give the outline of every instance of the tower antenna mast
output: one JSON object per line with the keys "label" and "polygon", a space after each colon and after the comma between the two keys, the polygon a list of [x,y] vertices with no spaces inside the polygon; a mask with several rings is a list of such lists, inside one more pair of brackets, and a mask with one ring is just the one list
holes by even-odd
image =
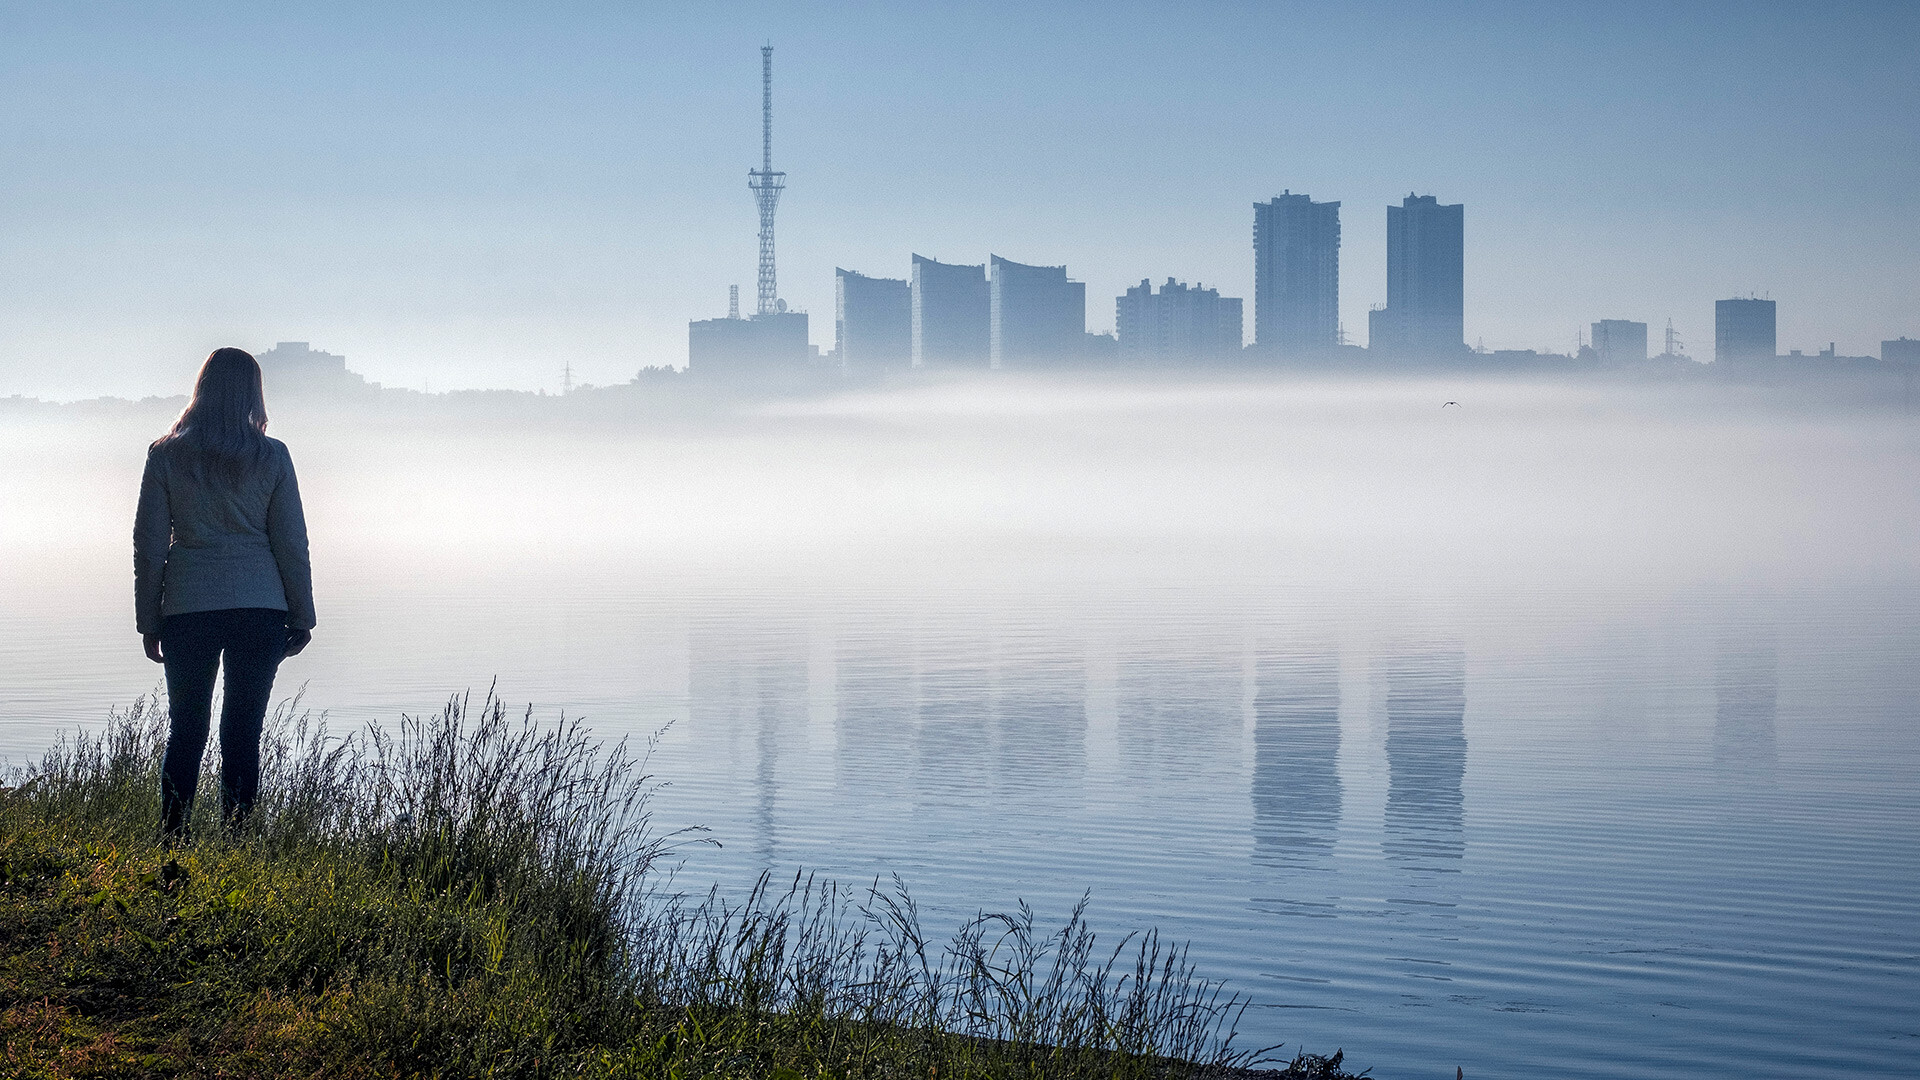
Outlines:
{"label": "tower antenna mast", "polygon": [[779,196],[784,187],[785,174],[772,169],[772,45],[762,47],[763,67],[763,161],[761,170],[749,170],[749,188],[754,192],[760,218],[757,314],[772,314],[778,310],[775,262],[774,220]]}

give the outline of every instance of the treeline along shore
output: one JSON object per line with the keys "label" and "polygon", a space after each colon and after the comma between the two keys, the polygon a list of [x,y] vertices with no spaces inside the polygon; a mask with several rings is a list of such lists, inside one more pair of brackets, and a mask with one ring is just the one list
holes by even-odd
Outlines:
{"label": "treeline along shore", "polygon": [[[561,392],[490,389],[429,390],[381,386],[344,371],[326,377],[295,371],[279,371],[264,363],[269,404],[273,412],[393,420],[420,418],[616,424],[629,420],[714,419],[781,402],[817,399],[841,394],[962,388],[1019,395],[1041,388],[1124,387],[1135,390],[1196,385],[1262,387],[1279,384],[1330,385],[1388,390],[1413,383],[1461,389],[1506,384],[1575,388],[1686,407],[1750,406],[1778,412],[1832,411],[1913,415],[1920,410],[1919,364],[1857,358],[1783,357],[1775,364],[1732,365],[1650,360],[1642,364],[1608,367],[1527,355],[1516,359],[1470,353],[1454,359],[1392,363],[1374,360],[1281,365],[1227,364],[1166,368],[905,371],[858,377],[811,369],[784,380],[727,380],[667,367],[644,367],[631,380],[607,385],[582,384]],[[186,405],[185,396],[105,397],[59,402],[17,394],[0,397],[0,420],[92,416],[171,416]]]}
{"label": "treeline along shore", "polygon": [[643,756],[594,740],[579,723],[538,724],[489,698],[476,706],[456,698],[441,714],[338,738],[284,706],[263,744],[263,799],[241,835],[226,834],[206,799],[187,843],[163,847],[155,832],[165,711],[146,699],[113,716],[103,732],[66,738],[0,789],[0,1071],[8,1076],[603,1077],[1347,1077],[1340,1059],[1240,1046],[1234,1028],[1248,1002],[1195,971],[1184,951],[1149,932],[1113,940],[1095,935],[1079,910],[1050,932],[1025,908],[974,917],[944,942],[927,936],[904,884],[851,889],[803,877],[762,883],[744,897],[671,895],[666,869],[700,833],[655,831]]}

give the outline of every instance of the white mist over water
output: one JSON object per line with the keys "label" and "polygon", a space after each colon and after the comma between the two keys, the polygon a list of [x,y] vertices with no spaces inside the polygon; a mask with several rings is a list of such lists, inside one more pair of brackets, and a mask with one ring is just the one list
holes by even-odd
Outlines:
{"label": "white mist over water", "polygon": [[[1431,1075],[1461,1063],[1474,1076],[1844,1075],[1896,1071],[1912,1056],[1916,938],[1920,653],[1920,424],[1892,410],[1818,409],[1763,389],[1435,382],[992,379],[765,403],[715,415],[615,418],[550,402],[541,418],[434,409],[347,414],[276,400],[274,431],[294,448],[312,528],[321,627],[279,684],[340,724],[389,720],[497,678],[506,699],[580,715],[609,737],[666,730],[655,757],[665,824],[708,824],[725,846],[691,856],[682,881],[739,884],[762,869],[814,868],[857,881],[897,870],[940,921],[1026,897],[1055,913],[1089,887],[1104,930],[1159,925],[1259,1003],[1246,1024],[1254,1040],[1344,1049],[1377,1076]],[[17,761],[159,682],[132,634],[128,538],[142,448],[168,418],[67,408],[0,420],[0,703],[0,754]]]}
{"label": "white mist over water", "polygon": [[[274,431],[295,449],[323,576],[327,554],[417,553],[441,565],[506,558],[559,565],[586,555],[784,565],[815,558],[909,560],[941,551],[990,562],[1001,545],[1167,546],[1308,558],[1369,579],[1411,567],[1652,574],[1664,577],[1905,566],[1920,507],[1915,481],[1916,424],[1896,414],[1795,411],[1695,388],[1467,382],[1222,382],[1179,385],[997,379],[763,405],[720,418],[581,422],[560,412],[540,421],[386,411],[360,416],[277,400]],[[120,542],[142,445],[165,421],[158,413],[115,421],[39,416],[0,429],[15,466],[0,483],[9,508],[0,535],[10,551],[73,551]]]}

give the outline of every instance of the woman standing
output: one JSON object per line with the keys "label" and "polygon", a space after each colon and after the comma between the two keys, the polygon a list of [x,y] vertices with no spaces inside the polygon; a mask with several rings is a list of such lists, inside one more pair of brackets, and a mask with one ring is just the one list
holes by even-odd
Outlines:
{"label": "woman standing", "polygon": [[162,771],[162,834],[170,843],[185,839],[210,724],[215,676],[224,661],[225,687],[220,726],[222,818],[235,827],[244,820],[257,795],[261,730],[279,661],[307,646],[315,622],[305,523],[293,466],[286,445],[268,436],[261,369],[252,354],[224,347],[212,353],[201,368],[191,401],[167,434],[149,446],[134,528],[134,571],[137,626],[148,658],[165,665],[170,724]]}

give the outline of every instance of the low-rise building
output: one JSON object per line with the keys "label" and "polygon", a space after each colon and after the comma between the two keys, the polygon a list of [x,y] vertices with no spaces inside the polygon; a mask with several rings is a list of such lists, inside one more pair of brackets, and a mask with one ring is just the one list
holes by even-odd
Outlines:
{"label": "low-rise building", "polygon": [[692,321],[689,326],[689,374],[700,378],[732,382],[775,382],[797,380],[811,373],[813,351],[808,340],[808,316],[802,312],[781,311],[754,315],[748,318],[726,318]]}
{"label": "low-rise building", "polygon": [[303,395],[351,393],[378,389],[378,385],[369,383],[361,376],[347,369],[344,356],[313,349],[306,341],[281,341],[272,348],[255,354],[269,392],[280,391]]}
{"label": "low-rise building", "polygon": [[1600,364],[1610,366],[1644,363],[1648,358],[1648,324],[1629,320],[1606,319],[1591,323],[1591,345]]}

